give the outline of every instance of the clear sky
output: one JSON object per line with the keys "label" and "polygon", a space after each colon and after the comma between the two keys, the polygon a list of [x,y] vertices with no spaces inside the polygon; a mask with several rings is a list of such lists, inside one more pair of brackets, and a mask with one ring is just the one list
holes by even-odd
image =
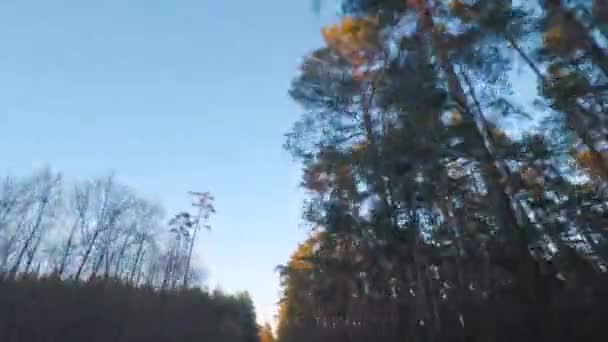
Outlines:
{"label": "clear sky", "polygon": [[305,232],[299,226],[302,194],[298,191],[299,167],[282,148],[283,136],[301,111],[286,95],[290,80],[295,75],[300,57],[321,44],[319,32],[321,21],[311,10],[311,0],[270,0],[258,1],[234,0],[115,0],[92,1],[72,0],[0,1],[0,173],[24,174],[47,162],[70,177],[93,177],[114,170],[122,180],[145,195],[163,202],[170,213],[189,207],[188,190],[208,190],[216,194],[218,214],[213,221],[213,232],[203,235],[199,256],[208,269],[211,284],[219,283],[225,290],[250,290],[260,314],[267,319],[271,318],[278,291],[278,279],[273,267],[285,261]]}

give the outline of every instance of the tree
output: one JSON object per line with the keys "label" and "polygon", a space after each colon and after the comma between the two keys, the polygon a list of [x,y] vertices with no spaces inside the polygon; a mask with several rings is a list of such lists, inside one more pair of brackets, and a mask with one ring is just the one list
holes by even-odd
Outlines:
{"label": "tree", "polygon": [[55,174],[48,168],[46,168],[32,179],[32,190],[33,200],[37,204],[37,208],[32,211],[32,220],[28,225],[24,234],[24,240],[9,273],[9,277],[14,277],[19,270],[24,257],[29,253],[24,272],[28,272],[35,254],[38,250],[40,240],[44,232],[44,228],[48,226],[47,220],[56,206],[56,201],[57,197],[55,193],[59,189],[59,185],[61,178],[60,174]]}
{"label": "tree", "polygon": [[177,339],[189,341],[232,342],[258,342],[257,329],[253,308],[243,296],[214,293],[199,289],[178,290],[161,292],[147,287],[134,288],[120,281],[98,279],[87,283],[78,283],[62,280],[55,277],[37,279],[24,277],[14,280],[0,278],[0,340],[43,342],[50,337],[67,342],[103,340],[108,341],[127,342],[138,340],[168,342]]}
{"label": "tree", "polygon": [[91,199],[91,193],[92,187],[87,183],[84,184],[76,185],[73,190],[70,204],[75,212],[74,222],[69,232],[69,234],[62,248],[61,259],[55,271],[57,275],[61,278],[68,264],[68,260],[71,256],[74,245],[75,245],[76,233],[79,229],[88,224],[87,219],[88,219],[87,214]]}
{"label": "tree", "polygon": [[213,206],[214,197],[208,192],[200,193],[202,192],[191,192],[189,193],[197,199],[193,206],[198,208],[198,212],[194,222],[189,225],[192,230],[190,242],[188,249],[188,255],[183,282],[184,287],[188,287],[190,276],[191,263],[192,255],[198,231],[202,227],[208,229],[212,228],[207,223],[211,215],[216,212]]}
{"label": "tree", "polygon": [[[287,136],[286,147],[303,163],[303,186],[309,195],[304,216],[312,231],[304,271],[285,266],[281,268],[283,295],[279,312],[278,338],[282,341],[319,340],[365,341],[373,337],[385,340],[459,340],[536,339],[562,335],[558,329],[552,331],[532,328],[546,326],[545,317],[559,311],[557,320],[568,320],[558,301],[574,294],[565,289],[584,285],[599,290],[605,245],[601,209],[606,200],[598,136],[587,139],[594,125],[573,118],[597,118],[602,99],[594,86],[567,85],[544,74],[544,59],[521,40],[542,36],[546,10],[539,12],[527,4],[513,4],[509,1],[435,1],[347,0],[341,22],[321,30],[326,45],[306,57],[289,93],[304,108],[304,114]],[[518,139],[505,132],[502,117],[522,123],[533,118],[509,98],[496,92],[511,89],[510,71],[517,57],[525,61],[541,85],[539,105],[552,119],[537,122],[541,134],[524,129]],[[575,16],[585,43],[577,50],[593,48],[583,17]],[[579,71],[591,63],[601,72],[602,65],[590,49]],[[582,139],[585,153],[569,151],[573,144]],[[560,4],[561,13],[578,11]],[[583,208],[595,208],[595,214]]]}
{"label": "tree", "polygon": [[83,246],[83,252],[80,263],[74,277],[79,279],[93,252],[95,248],[97,252],[97,257],[91,266],[91,276],[96,275],[104,259],[109,251],[112,238],[115,232],[116,224],[121,215],[125,212],[130,203],[130,199],[125,191],[115,184],[113,175],[105,179],[97,180],[93,185],[93,203],[91,207],[93,218],[92,223],[92,227],[86,226],[81,226],[81,239]]}
{"label": "tree", "polygon": [[268,323],[266,323],[260,328],[259,341],[262,342],[275,342],[275,339],[273,334],[272,329]]}
{"label": "tree", "polygon": [[[178,283],[188,286],[189,282],[202,279],[202,271],[197,267],[192,267],[189,262],[194,252],[193,237],[200,228],[208,226],[207,221],[213,211],[212,196],[206,194],[196,203],[201,206],[195,216],[176,215],[178,219],[183,219],[179,232],[167,230],[162,206],[138,195],[134,190],[116,180],[114,175],[87,181],[78,181],[70,186],[62,183],[60,175],[46,168],[29,177],[5,177],[0,187],[0,271],[4,277],[13,278],[20,276],[42,276],[50,274],[60,279],[72,279],[78,281],[85,279],[94,280],[101,276],[105,279],[119,279],[133,286],[141,286],[142,282],[152,287],[162,287],[164,278],[168,277],[170,286],[176,287]],[[180,226],[175,222],[171,222],[170,226]]]}

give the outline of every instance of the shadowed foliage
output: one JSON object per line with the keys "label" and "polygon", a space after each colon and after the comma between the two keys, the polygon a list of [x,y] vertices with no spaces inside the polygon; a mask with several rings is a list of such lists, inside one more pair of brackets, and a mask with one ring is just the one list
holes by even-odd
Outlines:
{"label": "shadowed foliage", "polygon": [[[321,29],[325,45],[304,58],[300,72],[294,80],[289,94],[303,107],[304,114],[287,135],[286,147],[303,165],[303,188],[308,192],[304,218],[311,228],[310,238],[299,246],[288,263],[279,267],[283,290],[279,311],[278,339],[282,342],[317,341],[545,341],[606,340],[608,332],[600,322],[606,313],[608,231],[606,218],[608,179],[606,109],[608,105],[608,58],[604,7],[601,1],[417,0],[344,0],[340,22]],[[535,94],[523,93],[515,85],[523,81],[537,85]],[[533,98],[535,106],[521,102]]]}
{"label": "shadowed foliage", "polygon": [[36,342],[41,341],[105,341],[190,341],[257,342],[258,338],[253,305],[247,294],[232,296],[223,294],[218,291],[211,293],[198,289],[158,290],[148,287],[133,288],[118,280],[96,279],[87,283],[62,281],[52,277],[40,278],[24,277],[17,280],[0,280],[0,341]]}

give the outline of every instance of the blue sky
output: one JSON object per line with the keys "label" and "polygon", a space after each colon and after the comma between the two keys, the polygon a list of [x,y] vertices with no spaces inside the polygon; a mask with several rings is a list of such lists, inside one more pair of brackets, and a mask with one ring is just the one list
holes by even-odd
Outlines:
{"label": "blue sky", "polygon": [[286,260],[305,232],[298,228],[302,196],[298,189],[299,167],[282,148],[283,136],[301,111],[286,95],[290,80],[295,75],[300,57],[321,44],[319,32],[321,21],[311,10],[311,1],[179,0],[106,0],[102,1],[62,0],[21,0],[0,2],[0,171],[24,174],[47,162],[71,177],[94,177],[114,170],[122,180],[145,195],[163,202],[170,213],[189,207],[188,190],[208,190],[216,195],[218,213],[213,222],[213,232],[203,235],[199,257],[207,267],[212,285],[219,283],[224,290],[250,290],[261,316],[271,319],[278,292],[278,280],[273,268]]}

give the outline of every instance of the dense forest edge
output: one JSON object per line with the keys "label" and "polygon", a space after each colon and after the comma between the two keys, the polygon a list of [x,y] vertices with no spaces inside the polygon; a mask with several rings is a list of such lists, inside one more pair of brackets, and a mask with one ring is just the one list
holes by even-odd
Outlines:
{"label": "dense forest edge", "polygon": [[25,177],[5,176],[0,181],[0,341],[23,342],[52,341],[207,341],[268,342],[268,326],[258,327],[254,306],[248,293],[227,294],[218,289],[210,290],[204,286],[204,272],[199,263],[192,262],[197,235],[203,229],[210,229],[209,218],[215,212],[212,195],[206,192],[190,192],[194,207],[166,218],[162,205],[144,197],[128,186],[119,182],[113,174],[89,180],[69,182],[58,172],[49,167],[44,167]]}
{"label": "dense forest edge", "polygon": [[[607,313],[608,209],[608,126],[608,2],[600,0],[342,0],[339,21],[322,29],[324,45],[304,57],[289,94],[303,107],[303,115],[287,135],[286,147],[303,166],[303,187],[308,193],[303,215],[310,228],[310,237],[300,245],[286,264],[279,266],[282,287],[277,334],[280,342],[321,341],[434,341],[607,341],[608,329],[602,322]],[[316,8],[331,7],[336,2],[316,1]]]}
{"label": "dense forest edge", "polygon": [[62,280],[53,276],[38,278],[25,276],[15,280],[0,280],[0,341],[89,341],[93,342],[122,341],[190,341],[259,342],[258,331],[253,304],[247,294],[228,295],[218,291],[211,292],[198,289],[172,289],[160,290],[148,285],[135,287],[117,279],[90,279],[86,283]]}

